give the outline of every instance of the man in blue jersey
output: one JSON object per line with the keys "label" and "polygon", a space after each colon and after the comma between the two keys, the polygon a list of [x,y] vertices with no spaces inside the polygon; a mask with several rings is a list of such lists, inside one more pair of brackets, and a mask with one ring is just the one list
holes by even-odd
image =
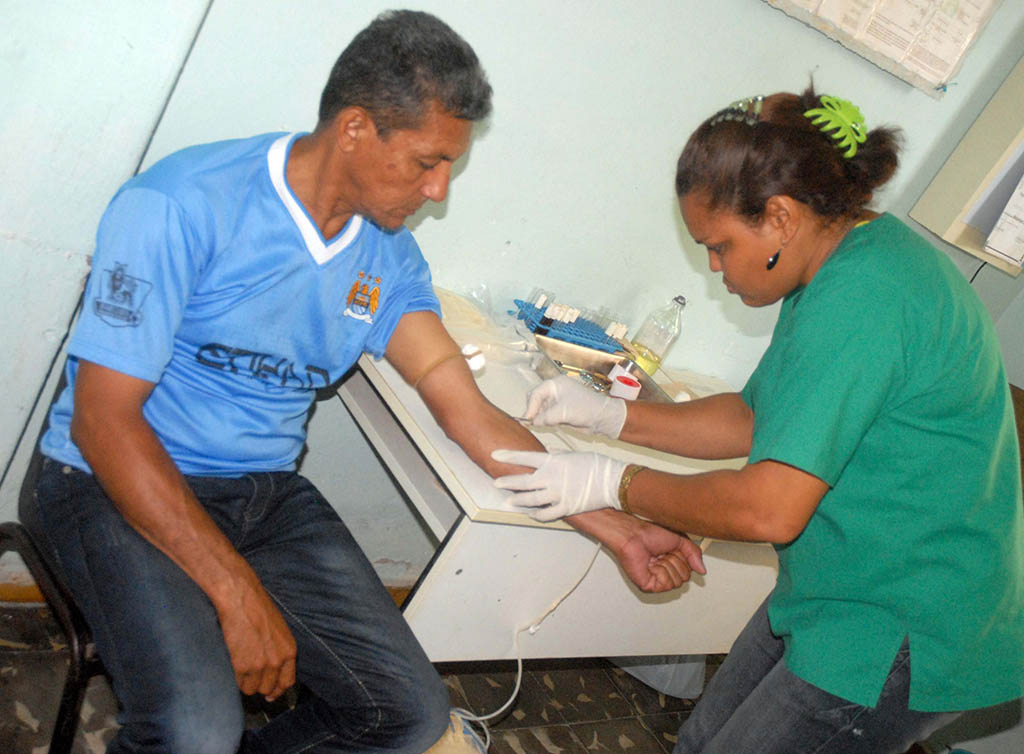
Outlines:
{"label": "man in blue jersey", "polygon": [[[83,311],[69,346],[68,387],[53,407],[41,448],[47,459],[36,491],[42,519],[90,625],[124,712],[110,752],[389,752],[421,752],[435,746],[448,725],[448,698],[444,686],[337,513],[311,484],[295,472],[314,391],[338,381],[363,352],[386,358],[419,393],[445,432],[493,476],[516,470],[489,457],[495,447],[540,448],[533,436],[484,399],[442,322],[426,264],[404,221],[425,202],[445,200],[453,162],[468,149],[472,124],[489,113],[491,89],[471,48],[444,23],[424,12],[386,12],[358,35],[336,62],[323,93],[317,127],[311,134],[272,134],[193,147],[171,155],[122,186],[103,216]],[[641,589],[673,589],[700,560],[689,540],[616,511],[600,511],[572,522],[608,545]],[[244,736],[240,692],[276,699],[298,679],[308,692],[296,707]]]}

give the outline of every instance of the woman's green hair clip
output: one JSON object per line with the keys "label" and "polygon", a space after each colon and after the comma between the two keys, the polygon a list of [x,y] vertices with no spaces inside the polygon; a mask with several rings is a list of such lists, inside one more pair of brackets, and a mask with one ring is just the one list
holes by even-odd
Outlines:
{"label": "woman's green hair clip", "polygon": [[804,112],[804,116],[811,119],[811,123],[819,126],[821,131],[836,140],[838,148],[846,148],[842,155],[848,159],[855,156],[858,144],[862,144],[866,141],[867,135],[865,120],[859,109],[848,101],[828,95],[821,95],[820,100],[822,107],[810,109]]}

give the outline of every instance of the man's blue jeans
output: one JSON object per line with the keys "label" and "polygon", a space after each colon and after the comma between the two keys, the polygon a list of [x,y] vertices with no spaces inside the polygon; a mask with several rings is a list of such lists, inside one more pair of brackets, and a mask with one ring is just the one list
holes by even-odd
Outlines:
{"label": "man's blue jeans", "polygon": [[930,733],[955,718],[957,713],[924,713],[907,709],[910,674],[910,655],[906,641],[898,653],[876,708],[856,705],[809,684],[788,671],[783,660],[784,642],[771,633],[765,601],[744,628],[719,670],[714,674],[690,717],[683,723],[673,754],[904,754],[914,743],[926,739]]}
{"label": "man's blue jeans", "polygon": [[[273,719],[266,727],[245,733],[241,751],[278,754],[289,752],[404,752],[420,754],[438,739],[448,723],[448,696],[444,686],[366,558],[335,511],[306,479],[295,473],[256,473],[235,479],[191,477],[186,478],[205,509],[254,570],[279,607],[297,642],[297,678],[311,693],[310,700]],[[120,730],[107,752],[167,752],[171,754],[235,754],[244,733],[242,701],[214,608],[204,593],[167,557],[128,525],[92,476],[47,459],[36,490],[41,517],[73,591],[87,619],[122,708]]]}

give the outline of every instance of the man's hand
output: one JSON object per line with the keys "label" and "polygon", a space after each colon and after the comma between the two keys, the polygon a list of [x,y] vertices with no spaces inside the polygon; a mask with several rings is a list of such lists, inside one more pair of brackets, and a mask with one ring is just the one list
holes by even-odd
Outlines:
{"label": "man's hand", "polygon": [[253,571],[204,510],[141,411],[155,384],[85,361],[81,361],[76,379],[74,400],[75,410],[71,425],[72,437],[99,481],[129,525],[170,558],[205,592],[215,607],[240,689],[245,693],[260,693],[273,700],[294,683],[296,646],[285,621]]}
{"label": "man's hand", "polygon": [[638,521],[639,525],[631,535],[620,545],[616,554],[623,569],[638,588],[646,592],[662,592],[677,588],[689,580],[692,571],[702,574],[706,573],[700,548],[687,537],[647,522]]}
{"label": "man's hand", "polygon": [[296,642],[280,612],[264,589],[258,583],[241,589],[237,595],[238,601],[229,608],[218,609],[218,615],[239,687],[244,694],[262,694],[269,702],[275,699],[295,683]]}
{"label": "man's hand", "polygon": [[546,380],[530,391],[527,397],[527,408],[523,418],[537,426],[566,425],[595,434],[603,434],[614,440],[619,437],[627,416],[627,408],[624,400],[607,396],[584,386],[578,381],[570,377],[563,375],[552,379]]}
{"label": "man's hand", "polygon": [[578,452],[550,453],[530,451],[496,450],[491,453],[495,460],[508,464],[536,468],[533,473],[498,477],[494,483],[496,487],[517,492],[509,502],[521,508],[536,520],[544,522],[604,508],[619,509],[618,486],[626,463],[600,454]]}

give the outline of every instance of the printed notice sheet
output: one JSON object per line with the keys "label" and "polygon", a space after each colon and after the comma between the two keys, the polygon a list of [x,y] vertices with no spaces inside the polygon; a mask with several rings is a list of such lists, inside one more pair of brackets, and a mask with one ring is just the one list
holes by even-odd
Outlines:
{"label": "printed notice sheet", "polygon": [[1000,0],[765,0],[771,5],[805,22],[883,68],[936,97],[941,96],[947,84],[957,72],[965,54],[999,4]]}
{"label": "printed notice sheet", "polygon": [[997,255],[1017,265],[1024,263],[1024,177],[1018,183],[1012,196],[1006,205],[993,230],[986,239],[985,249],[990,253]]}

